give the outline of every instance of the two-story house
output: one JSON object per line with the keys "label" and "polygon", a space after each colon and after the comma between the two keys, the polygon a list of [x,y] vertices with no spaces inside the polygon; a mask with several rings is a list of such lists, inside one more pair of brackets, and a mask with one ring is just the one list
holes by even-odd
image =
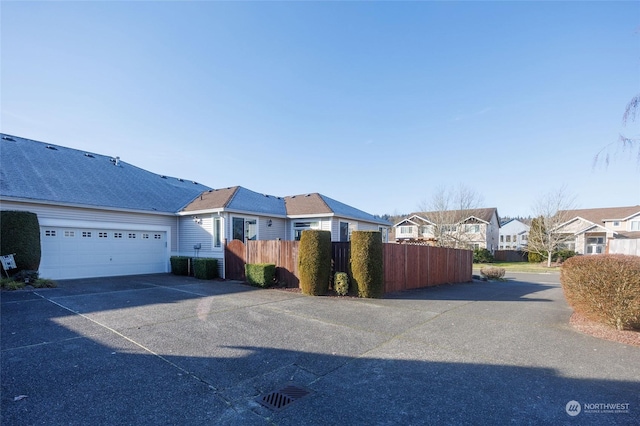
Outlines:
{"label": "two-story house", "polygon": [[569,249],[573,250],[580,254],[597,254],[606,253],[607,241],[621,239],[640,239],[640,206],[630,206],[626,207],[583,209],[558,212],[571,218],[558,227],[559,232],[566,233],[569,238],[565,246]]}
{"label": "two-story house", "polygon": [[499,231],[500,227],[497,210],[496,208],[480,208],[467,210],[455,210],[440,212],[424,212],[414,213],[394,225],[396,243],[419,243],[440,246],[471,249],[480,248],[485,248],[493,252],[498,248]]}
{"label": "two-story house", "polygon": [[530,226],[516,219],[511,219],[501,224],[499,232],[499,250],[526,250]]}

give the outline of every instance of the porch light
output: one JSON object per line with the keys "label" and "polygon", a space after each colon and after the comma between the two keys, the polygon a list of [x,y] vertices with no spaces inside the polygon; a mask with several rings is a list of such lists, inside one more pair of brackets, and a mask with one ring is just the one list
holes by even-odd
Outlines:
{"label": "porch light", "polygon": [[201,222],[202,220],[196,216],[192,216],[194,217],[192,218],[195,223],[200,224],[201,224]]}
{"label": "porch light", "polygon": [[267,226],[270,227],[272,226],[272,221],[270,218],[267,222]]}

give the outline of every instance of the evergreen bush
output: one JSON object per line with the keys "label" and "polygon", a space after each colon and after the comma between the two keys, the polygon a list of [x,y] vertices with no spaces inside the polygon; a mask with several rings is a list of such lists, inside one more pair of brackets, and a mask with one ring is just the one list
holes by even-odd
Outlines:
{"label": "evergreen bush", "polygon": [[183,256],[171,256],[170,261],[172,274],[185,276],[189,275],[189,268],[188,264],[189,260],[189,257]]}
{"label": "evergreen bush", "polygon": [[245,275],[247,280],[250,284],[262,287],[269,287],[275,282],[276,264],[261,263],[263,264],[245,264]]}
{"label": "evergreen bush", "polygon": [[474,249],[473,256],[473,263],[490,263],[494,261],[495,260],[493,255],[492,254],[488,249],[484,248],[477,248],[479,249]]}
{"label": "evergreen bush", "polygon": [[15,254],[14,257],[18,271],[27,270],[38,271],[41,259],[40,227],[36,213],[21,211],[0,211],[0,229],[1,255]]}
{"label": "evergreen bush", "polygon": [[194,258],[193,261],[194,276],[199,279],[203,279],[207,280],[216,278],[218,275],[218,263],[217,259],[213,258]]}
{"label": "evergreen bush", "polygon": [[323,295],[327,293],[331,274],[331,233],[328,231],[314,230],[306,230],[302,232],[299,247],[298,269],[300,286],[303,294],[312,295]]}
{"label": "evergreen bush", "polygon": [[381,298],[384,293],[383,259],[382,248],[382,240],[380,231],[354,231],[351,236],[350,265],[352,280],[352,292],[357,291],[358,297],[371,298]]}
{"label": "evergreen bush", "polygon": [[596,256],[579,256],[573,257],[564,262],[561,268],[560,280],[567,301],[574,311],[594,321],[611,325],[620,330],[625,329],[640,329],[640,257],[629,255],[598,255]]}

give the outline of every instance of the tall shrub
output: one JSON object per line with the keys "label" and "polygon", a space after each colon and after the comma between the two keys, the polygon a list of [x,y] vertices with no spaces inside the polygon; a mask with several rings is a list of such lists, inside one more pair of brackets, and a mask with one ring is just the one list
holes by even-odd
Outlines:
{"label": "tall shrub", "polygon": [[323,295],[328,292],[329,282],[331,274],[331,234],[329,231],[311,230],[306,230],[302,232],[299,248],[298,259],[300,286],[302,293],[309,295]]}
{"label": "tall shrub", "polygon": [[351,236],[350,265],[352,277],[352,288],[355,293],[356,289],[359,297],[372,298],[379,298],[383,296],[384,292],[383,260],[382,247],[382,240],[380,231],[354,231]]}
{"label": "tall shrub", "polygon": [[620,329],[640,329],[640,257],[628,255],[598,255],[596,256],[578,256],[570,258],[562,264],[560,279],[567,302],[577,312],[592,320],[608,324]]}
{"label": "tall shrub", "polygon": [[0,247],[1,255],[15,254],[16,267],[19,271],[26,270],[38,271],[41,259],[40,227],[36,213],[20,211],[0,211]]}

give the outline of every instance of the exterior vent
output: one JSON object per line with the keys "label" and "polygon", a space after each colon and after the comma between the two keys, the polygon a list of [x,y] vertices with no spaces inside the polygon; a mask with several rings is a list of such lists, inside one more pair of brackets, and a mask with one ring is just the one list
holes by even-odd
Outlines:
{"label": "exterior vent", "polygon": [[5,140],[15,142],[15,139],[11,138],[13,137],[6,136],[2,136],[2,139]]}
{"label": "exterior vent", "polygon": [[165,179],[167,179],[167,176],[163,175],[160,175],[160,178]]}
{"label": "exterior vent", "polygon": [[47,145],[46,148],[52,150],[58,150],[55,146],[49,145]]}
{"label": "exterior vent", "polygon": [[113,163],[114,163],[115,166],[119,166],[120,164],[120,157],[116,156],[118,157],[112,158],[109,160]]}
{"label": "exterior vent", "polygon": [[196,181],[192,181],[192,183],[197,185],[198,183]]}
{"label": "exterior vent", "polygon": [[94,155],[93,155],[89,153],[85,153],[84,156],[90,158],[95,158]]}
{"label": "exterior vent", "polygon": [[178,181],[183,182],[184,182],[184,180],[180,178],[178,178]]}

